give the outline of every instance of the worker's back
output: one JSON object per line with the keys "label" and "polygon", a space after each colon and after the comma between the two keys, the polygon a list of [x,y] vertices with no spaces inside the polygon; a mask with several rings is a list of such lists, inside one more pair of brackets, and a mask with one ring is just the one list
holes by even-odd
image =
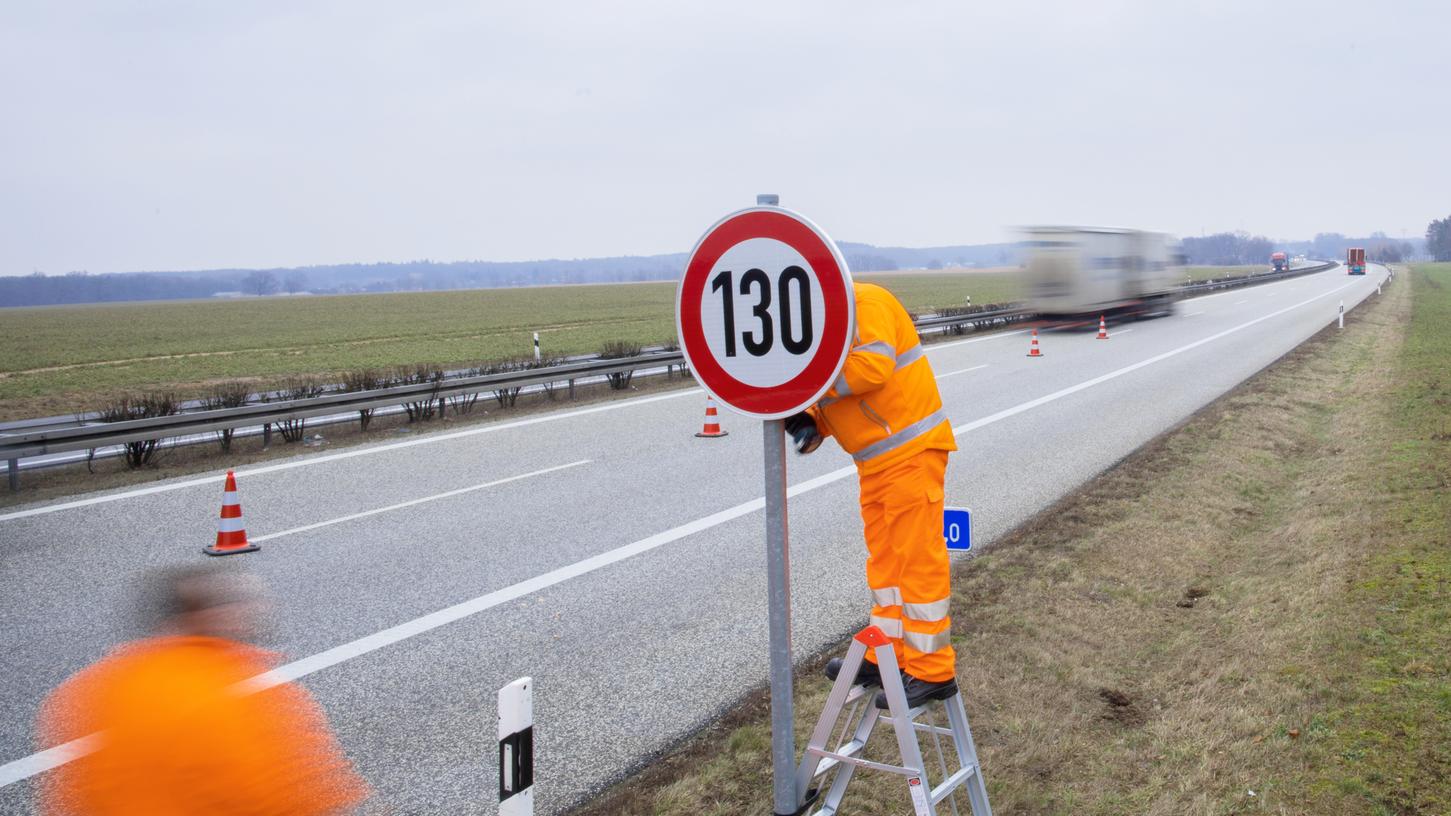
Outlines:
{"label": "worker's back", "polygon": [[910,315],[896,298],[883,287],[858,282],[854,286],[856,310],[856,335],[853,348],[838,380],[814,412],[824,432],[834,436],[843,449],[852,454],[863,473],[881,470],[927,449],[956,450],[955,440],[944,412],[934,376]]}

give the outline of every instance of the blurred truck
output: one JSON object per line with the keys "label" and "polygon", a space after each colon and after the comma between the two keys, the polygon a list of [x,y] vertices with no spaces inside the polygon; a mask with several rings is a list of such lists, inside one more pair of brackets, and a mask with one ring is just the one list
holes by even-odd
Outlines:
{"label": "blurred truck", "polygon": [[1275,272],[1284,271],[1289,269],[1289,261],[1285,252],[1274,252],[1271,256],[1271,262]]}
{"label": "blurred truck", "polygon": [[1049,320],[1072,322],[1085,319],[1095,324],[1098,315],[1139,317],[1172,313],[1178,295],[1176,285],[1181,281],[1183,258],[1166,234],[1125,229],[1045,226],[1024,228],[1026,296],[1026,306]]}
{"label": "blurred truck", "polygon": [[1353,275],[1366,275],[1365,248],[1347,248],[1347,264],[1348,274]]}

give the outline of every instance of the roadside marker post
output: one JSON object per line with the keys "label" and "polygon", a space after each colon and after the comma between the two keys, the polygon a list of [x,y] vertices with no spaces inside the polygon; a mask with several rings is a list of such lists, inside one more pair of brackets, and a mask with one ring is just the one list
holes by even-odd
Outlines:
{"label": "roadside marker post", "polygon": [[972,550],[971,512],[969,508],[953,507],[944,507],[944,537],[947,549],[956,552],[966,552]]}
{"label": "roadside marker post", "polygon": [[537,363],[541,361],[540,341],[538,332],[533,332],[533,349],[534,359]]}
{"label": "roadside marker post", "polygon": [[1342,299],[1339,304],[1338,313],[1338,328],[1343,330],[1344,324],[1344,304]]}
{"label": "roadside marker post", "polygon": [[526,677],[515,680],[498,691],[499,799],[499,816],[533,816],[533,731],[532,678]]}
{"label": "roadside marker post", "polygon": [[784,419],[812,405],[828,391],[846,360],[854,333],[854,297],[849,269],[836,244],[818,227],[803,216],[780,207],[777,195],[760,195],[756,206],[727,215],[705,232],[692,251],[676,293],[676,320],[680,346],[691,373],[712,398],[738,413],[763,420],[763,446],[774,814],[798,814],[805,792],[797,786],[794,731],[786,455]]}

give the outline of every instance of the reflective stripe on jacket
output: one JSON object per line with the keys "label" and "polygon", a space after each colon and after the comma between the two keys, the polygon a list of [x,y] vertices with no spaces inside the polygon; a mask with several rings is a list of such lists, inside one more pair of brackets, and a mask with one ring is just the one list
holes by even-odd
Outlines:
{"label": "reflective stripe on jacket", "polygon": [[822,434],[835,437],[842,448],[852,455],[862,473],[879,471],[926,449],[957,450],[932,372],[909,314],[889,291],[872,284],[855,283],[854,288],[856,307],[856,341],[834,385],[811,411]]}

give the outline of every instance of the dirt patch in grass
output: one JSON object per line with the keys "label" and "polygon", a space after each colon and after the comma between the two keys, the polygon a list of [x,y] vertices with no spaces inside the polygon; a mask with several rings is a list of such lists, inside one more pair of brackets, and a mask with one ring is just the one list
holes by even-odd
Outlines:
{"label": "dirt patch in grass", "polygon": [[[1417,286],[1417,331],[1407,332],[1413,302],[1407,282],[1400,280],[1347,316],[1345,330],[1330,329],[957,569],[954,581],[954,641],[961,659],[958,670],[995,812],[1009,814],[1448,813],[1447,746],[1451,744],[1451,706],[1445,645],[1451,636],[1445,478],[1451,451],[1431,436],[1447,414],[1451,342],[1425,353],[1434,364],[1409,366],[1409,349],[1434,314],[1418,311],[1430,287]],[[770,813],[769,735],[760,694],[714,727],[579,810],[578,814]],[[900,784],[860,775],[846,801],[854,813],[909,812]],[[828,689],[813,667],[802,667],[797,687],[798,739],[804,739]],[[1406,418],[1408,393],[1420,394],[1415,422]]]}

